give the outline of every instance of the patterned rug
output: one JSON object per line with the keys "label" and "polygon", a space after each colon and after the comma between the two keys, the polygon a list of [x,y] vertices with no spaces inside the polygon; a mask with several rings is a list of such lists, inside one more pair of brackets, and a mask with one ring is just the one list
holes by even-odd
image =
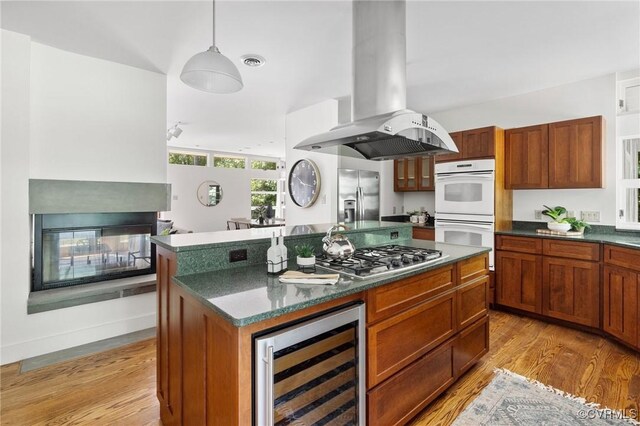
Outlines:
{"label": "patterned rug", "polygon": [[601,408],[596,404],[587,402],[582,398],[576,397],[554,388],[503,369],[498,369],[494,378],[481,393],[460,415],[452,425],[457,426],[559,426],[640,425],[638,414],[634,409],[624,412]]}

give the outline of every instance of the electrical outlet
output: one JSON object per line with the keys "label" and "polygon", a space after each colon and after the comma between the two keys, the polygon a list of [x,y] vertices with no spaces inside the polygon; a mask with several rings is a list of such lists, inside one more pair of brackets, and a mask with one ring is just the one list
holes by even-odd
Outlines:
{"label": "electrical outlet", "polygon": [[396,214],[396,206],[393,206],[393,214]]}
{"label": "electrical outlet", "polygon": [[600,222],[600,212],[598,211],[582,211],[581,215],[581,219],[584,221],[589,222]]}
{"label": "electrical outlet", "polygon": [[543,220],[542,210],[534,210],[534,216],[535,220]]}
{"label": "electrical outlet", "polygon": [[397,231],[392,231],[390,234],[390,239],[398,239],[399,235],[399,232]]}
{"label": "electrical outlet", "polygon": [[575,215],[575,211],[571,210],[567,210],[566,215],[565,213],[565,217],[569,218],[570,217],[576,217]]}
{"label": "electrical outlet", "polygon": [[179,195],[173,195],[172,197],[172,201],[173,199],[174,201],[179,199],[178,196]]}
{"label": "electrical outlet", "polygon": [[404,205],[402,205],[401,208],[401,213],[404,213],[405,209],[404,211]]}
{"label": "electrical outlet", "polygon": [[247,260],[247,249],[236,249],[238,250],[233,250],[229,252],[229,261],[230,263]]}

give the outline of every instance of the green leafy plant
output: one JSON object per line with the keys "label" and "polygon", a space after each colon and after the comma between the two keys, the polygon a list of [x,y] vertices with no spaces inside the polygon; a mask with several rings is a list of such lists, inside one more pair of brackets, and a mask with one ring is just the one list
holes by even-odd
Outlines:
{"label": "green leafy plant", "polygon": [[295,246],[295,251],[297,255],[298,256],[302,258],[310,258],[315,256],[314,250],[312,246],[309,244],[305,243],[300,245]]}
{"label": "green leafy plant", "polygon": [[169,228],[167,228],[163,230],[160,235],[162,236],[166,236],[170,235],[171,229]]}
{"label": "green leafy plant", "polygon": [[259,206],[254,209],[254,211],[255,213],[258,218],[263,217],[263,219],[266,211],[266,207],[264,206]]}
{"label": "green leafy plant", "polygon": [[561,206],[556,206],[552,208],[548,206],[544,205],[542,206],[546,208],[542,212],[542,214],[551,218],[554,222],[561,223],[566,223],[568,219],[561,217],[567,213],[567,209]]}
{"label": "green leafy plant", "polygon": [[571,230],[574,231],[580,231],[584,229],[592,227],[588,224],[588,223],[582,220],[578,219],[574,217],[564,219],[567,223],[571,224]]}

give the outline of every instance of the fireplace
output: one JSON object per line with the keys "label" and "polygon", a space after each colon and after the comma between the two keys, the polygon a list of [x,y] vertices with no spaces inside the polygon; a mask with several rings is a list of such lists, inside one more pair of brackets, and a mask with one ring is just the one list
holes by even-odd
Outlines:
{"label": "fireplace", "polygon": [[81,213],[59,214],[35,214],[33,222],[33,259],[32,290],[37,291],[146,274],[155,274],[155,245],[150,244],[150,236],[156,234],[156,212],[128,212],[126,213]]}

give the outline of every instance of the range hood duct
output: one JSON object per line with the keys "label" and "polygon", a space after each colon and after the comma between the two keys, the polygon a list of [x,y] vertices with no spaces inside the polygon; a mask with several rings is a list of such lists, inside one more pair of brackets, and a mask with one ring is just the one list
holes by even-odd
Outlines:
{"label": "range hood duct", "polygon": [[294,147],[299,149],[374,160],[384,160],[412,156],[422,156],[458,152],[457,147],[447,132],[434,120],[422,114],[406,109],[406,0],[390,1],[378,1],[361,0],[353,2],[352,122],[335,127],[328,132],[308,138]]}

